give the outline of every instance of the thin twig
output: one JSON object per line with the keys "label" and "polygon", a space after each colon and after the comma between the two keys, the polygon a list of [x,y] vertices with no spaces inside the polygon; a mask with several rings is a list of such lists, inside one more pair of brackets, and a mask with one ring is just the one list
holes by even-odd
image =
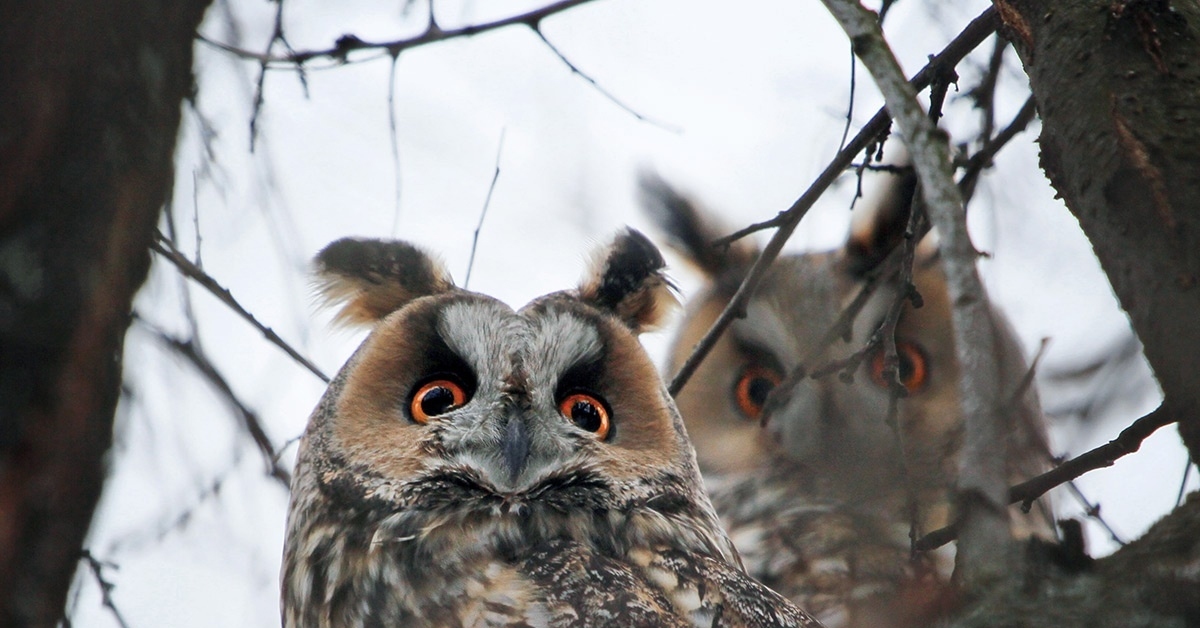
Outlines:
{"label": "thin twig", "polygon": [[[1010,488],[1008,494],[1009,504],[1021,503],[1031,505],[1033,501],[1050,490],[1094,470],[1111,466],[1119,459],[1140,449],[1142,442],[1160,428],[1175,423],[1178,419],[1161,407],[1140,418],[1124,430],[1113,440],[1065,462],[1053,469]],[[958,522],[930,533],[918,541],[918,550],[925,551],[934,549],[957,538]]]}
{"label": "thin twig", "polygon": [[543,19],[591,1],[587,0],[561,0],[535,10],[489,22],[450,29],[441,29],[432,18],[424,31],[413,37],[382,42],[367,42],[352,35],[342,36],[332,48],[304,51],[290,51],[283,55],[256,52],[213,40],[203,35],[197,35],[197,40],[239,57],[268,64],[301,65],[315,58],[326,58],[343,63],[349,53],[361,50],[381,50],[393,55],[411,48],[487,32],[514,25],[524,25],[536,31]]}
{"label": "thin twig", "polygon": [[679,127],[648,117],[622,101],[601,85],[591,76],[583,71],[571,61],[553,44],[547,38],[538,26],[532,29],[539,38],[563,64],[567,66],[572,73],[578,76],[588,83],[598,92],[607,99],[639,120],[673,133],[682,132]]}
{"label": "thin twig", "polygon": [[224,484],[238,470],[238,464],[236,459],[233,465],[214,476],[212,480],[200,488],[192,503],[177,512],[161,518],[152,530],[142,529],[135,530],[126,536],[115,539],[108,544],[107,553],[114,554],[121,552],[135,552],[144,550],[147,546],[160,544],[173,532],[184,528],[192,519],[199,508],[210,500],[218,496]]}
{"label": "thin twig", "polygon": [[857,79],[856,74],[857,60],[851,48],[850,53],[850,79],[848,103],[843,132],[838,146],[839,153],[844,147],[848,137],[853,118]]}
{"label": "thin twig", "polygon": [[1127,544],[1101,515],[1101,509],[1099,503],[1094,503],[1089,500],[1074,481],[1067,481],[1066,485],[1075,498],[1079,501],[1084,508],[1087,516],[1095,520],[1106,530],[1111,540],[1121,546],[1123,546]]}
{"label": "thin twig", "polygon": [[988,67],[979,85],[969,91],[967,95],[975,102],[975,106],[981,111],[982,127],[980,138],[985,142],[990,140],[995,127],[995,101],[996,91],[999,75],[1003,67],[1004,54],[1009,42],[1005,38],[997,36],[994,41],[992,53],[989,59]]}
{"label": "thin twig", "polygon": [[222,398],[239,417],[243,426],[263,456],[268,475],[280,482],[287,489],[290,485],[290,474],[277,463],[277,457],[273,446],[257,414],[246,406],[236,395],[227,381],[193,341],[178,338],[152,325],[143,319],[137,319],[164,345],[186,359],[199,371],[220,394]]}
{"label": "thin twig", "polygon": [[398,131],[396,118],[395,99],[396,77],[399,53],[391,56],[391,64],[389,75],[387,98],[388,114],[393,171],[394,195],[394,207],[393,220],[391,232],[393,236],[398,235],[398,229],[400,216],[401,182],[401,174]]}
{"label": "thin twig", "polygon": [[993,138],[989,139],[977,152],[968,159],[962,176],[959,181],[959,187],[966,203],[973,196],[978,180],[983,170],[990,165],[996,154],[1010,141],[1025,129],[1036,115],[1036,104],[1032,94],[1026,101],[1010,123],[998,134]]}
{"label": "thin twig", "polygon": [[[677,395],[707,355],[733,319],[743,317],[746,302],[757,289],[767,270],[778,256],[784,244],[811,206],[854,160],[856,156],[888,129],[890,120],[886,109],[880,109],[790,208],[775,217],[769,226],[778,228],[727,305],[672,379],[669,388],[670,394]],[[961,33],[912,78],[911,84],[916,88],[927,86],[935,72],[934,68],[945,64],[954,65],[996,29],[996,12],[990,6],[969,24]],[[760,229],[742,231],[722,240],[727,243]]]}
{"label": "thin twig", "polygon": [[1185,462],[1185,466],[1175,504],[1176,508],[1182,505],[1186,494],[1186,489],[1192,468],[1194,464],[1190,456],[1190,454]]}
{"label": "thin twig", "polygon": [[478,244],[480,234],[500,172],[500,162],[503,148],[506,129],[502,129],[501,132],[496,155],[493,176],[491,180],[479,218],[477,225],[474,232],[466,274],[463,285],[465,290],[469,285]]}
{"label": "thin twig", "polygon": [[[887,131],[892,121],[886,108],[880,108],[851,141],[835,157],[800,199],[788,209],[780,212],[771,219],[753,224],[714,241],[712,246],[725,246],[759,231],[780,227],[793,221],[798,221],[812,204],[804,205],[803,201],[814,191],[817,198],[833,182],[821,185],[830,174],[834,179],[854,163],[854,158]],[[930,86],[942,66],[954,66],[995,31],[997,20],[995,10],[990,6],[967,25],[961,33],[927,63],[909,82],[917,90]],[[886,171],[887,166],[877,167]]]}
{"label": "thin twig", "polygon": [[110,611],[118,625],[122,628],[130,628],[128,624],[114,603],[112,596],[112,592],[115,587],[113,583],[104,578],[103,571],[104,567],[116,567],[111,563],[102,562],[85,549],[82,553],[82,559],[88,564],[89,568],[98,584],[101,592],[102,605]]}
{"label": "thin twig", "polygon": [[180,272],[198,283],[262,333],[266,339],[284,351],[294,360],[303,366],[326,384],[330,383],[330,378],[321,371],[318,367],[283,340],[270,328],[260,322],[233,297],[231,293],[204,271],[199,268],[179,252],[171,242],[160,233],[151,244],[151,248],[173,264]]}
{"label": "thin twig", "polygon": [[[264,58],[259,60],[258,73],[255,84],[255,90],[250,121],[250,152],[254,153],[258,131],[258,121],[265,99],[265,94],[264,90],[266,73],[268,69],[268,63],[267,59],[276,43],[280,42],[289,53],[294,52],[283,31],[283,0],[272,0],[277,4],[274,20],[273,31]],[[307,80],[303,68],[297,65],[297,70],[301,84],[307,94]]]}
{"label": "thin twig", "polygon": [[947,140],[943,132],[938,131],[917,99],[917,92],[907,81],[879,26],[877,15],[854,0],[822,0],[851,40],[860,59],[871,73],[911,155],[931,220],[941,237],[941,258],[951,302],[956,355],[961,368],[959,387],[964,423],[963,445],[958,466],[958,499],[964,523],[956,557],[956,576],[969,590],[1004,576],[1009,570],[1011,538],[1003,505],[1006,487],[1003,448],[996,445],[1005,441],[998,414],[1000,409],[999,372],[995,349],[996,341],[985,294],[975,265],[976,253],[967,233],[962,197],[951,175]]}

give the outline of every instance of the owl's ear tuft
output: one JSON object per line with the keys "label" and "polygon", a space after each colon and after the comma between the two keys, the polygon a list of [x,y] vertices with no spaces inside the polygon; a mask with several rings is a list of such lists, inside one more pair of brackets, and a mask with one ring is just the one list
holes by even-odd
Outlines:
{"label": "owl's ear tuft", "polygon": [[412,244],[400,241],[369,239],[344,238],[327,245],[314,259],[317,291],[326,305],[345,303],[334,320],[347,325],[371,325],[417,298],[443,293],[456,289],[450,275],[437,259]]}
{"label": "owl's ear tuft", "polygon": [[653,220],[666,236],[669,246],[712,278],[732,268],[748,267],[758,255],[752,240],[742,239],[722,247],[713,246],[714,240],[733,232],[715,216],[679,192],[652,170],[644,169],[639,174],[639,198],[644,213]]}
{"label": "owl's ear tuft", "polygon": [[665,323],[668,316],[679,304],[674,293],[675,287],[665,273],[665,262],[660,252],[646,236],[631,227],[616,236],[611,244],[597,251],[591,268],[579,289],[580,298],[597,308],[615,315],[636,334],[655,329]]}
{"label": "owl's ear tuft", "polygon": [[889,151],[881,165],[890,166],[889,170],[870,171],[864,175],[864,180],[871,186],[861,204],[854,210],[850,236],[845,246],[844,254],[848,271],[858,277],[874,269],[902,241],[908,228],[910,209],[913,204],[917,187],[917,178],[905,147],[897,140],[884,145]]}

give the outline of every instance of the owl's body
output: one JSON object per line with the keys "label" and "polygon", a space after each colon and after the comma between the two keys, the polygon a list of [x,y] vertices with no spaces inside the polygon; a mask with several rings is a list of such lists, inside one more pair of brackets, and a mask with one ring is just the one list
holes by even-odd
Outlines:
{"label": "owl's body", "polygon": [[[830,626],[922,626],[949,601],[952,553],[912,554],[910,534],[921,535],[951,523],[962,425],[949,297],[934,245],[926,241],[916,250],[912,279],[924,306],[904,305],[896,327],[899,377],[909,393],[895,406],[896,431],[888,425],[889,391],[882,348],[866,355],[845,381],[838,371],[800,379],[791,390],[774,390],[802,362],[812,372],[862,349],[901,294],[898,282],[883,283],[858,315],[848,336],[822,348],[819,342],[904,232],[913,191],[912,177],[888,175],[891,180],[870,208],[860,208],[850,241],[841,250],[780,257],[747,305],[747,316],[734,322],[676,399],[692,440],[714,504],[751,575],[791,599]],[[708,289],[691,302],[666,368],[673,373],[726,305],[758,254],[744,242],[722,252],[708,244],[728,231],[659,180],[645,180],[647,206],[679,249],[709,277]],[[1017,343],[1001,317],[995,314],[1003,390],[1013,396],[1004,417],[1010,421],[1009,464],[1011,481],[1025,480],[1047,468],[1040,413],[1034,391],[1020,384],[1028,371]],[[1013,517],[1014,535],[1051,532],[1043,512]],[[779,405],[762,417],[769,397]]]}
{"label": "owl's body", "polygon": [[659,254],[639,233],[630,232],[618,238],[580,289],[547,295],[517,311],[489,297],[455,288],[441,269],[423,253],[403,243],[344,240],[331,245],[317,257],[329,298],[348,300],[343,317],[374,325],[374,330],[334,380],[310,420],[298,457],[284,558],[282,606],[286,628],[344,628],[364,626],[816,626],[793,605],[746,576],[704,493],[682,422],[635,335],[661,318],[670,297]]}

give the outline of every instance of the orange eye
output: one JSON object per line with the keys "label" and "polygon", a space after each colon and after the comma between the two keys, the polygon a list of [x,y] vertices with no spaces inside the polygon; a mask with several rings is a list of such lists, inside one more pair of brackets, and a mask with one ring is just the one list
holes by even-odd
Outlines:
{"label": "orange eye", "polygon": [[[909,394],[919,392],[927,383],[929,374],[926,355],[919,345],[904,341],[897,341],[897,355],[899,362],[899,379]],[[889,382],[885,372],[885,352],[881,349],[875,353],[870,363],[870,375],[873,382],[878,386],[885,389],[889,387]]]}
{"label": "orange eye", "polygon": [[748,365],[743,370],[735,386],[734,395],[739,409],[747,418],[758,419],[761,415],[769,394],[783,379],[782,374],[775,369],[758,365]]}
{"label": "orange eye", "polygon": [[464,405],[467,400],[467,394],[461,385],[449,379],[435,379],[421,386],[413,396],[410,405],[411,415],[414,421],[421,424],[427,423],[431,418],[448,412]]}
{"label": "orange eye", "polygon": [[559,407],[560,413],[582,429],[594,433],[602,440],[606,439],[611,427],[609,412],[604,403],[594,396],[584,393],[575,393],[569,395],[561,401]]}

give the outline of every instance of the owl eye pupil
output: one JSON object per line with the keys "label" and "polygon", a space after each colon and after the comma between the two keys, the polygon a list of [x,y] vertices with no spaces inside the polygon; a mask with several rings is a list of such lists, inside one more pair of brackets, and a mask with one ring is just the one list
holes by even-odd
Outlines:
{"label": "owl eye pupil", "polygon": [[748,397],[755,405],[760,406],[764,405],[770,393],[777,384],[773,381],[765,377],[757,377],[748,383]]}
{"label": "owl eye pupil", "polygon": [[762,365],[750,364],[744,368],[736,381],[733,393],[737,406],[744,416],[751,419],[756,419],[760,418],[770,394],[773,390],[783,380],[783,375],[779,370]]}
{"label": "owl eye pupil", "polygon": [[410,402],[410,411],[412,419],[418,423],[425,423],[433,417],[443,414],[464,405],[468,399],[468,393],[459,383],[450,379],[436,379],[421,386],[413,395]]}
{"label": "owl eye pupil", "polygon": [[600,412],[595,405],[585,401],[580,400],[575,402],[571,408],[571,419],[581,428],[591,432],[595,432],[601,427],[602,419]]}
{"label": "owl eye pupil", "polygon": [[587,393],[576,393],[568,396],[559,403],[559,412],[578,427],[594,434],[602,440],[608,439],[611,426],[609,411],[607,407],[599,398]]}
{"label": "owl eye pupil", "polygon": [[420,401],[420,408],[426,415],[433,416],[439,415],[445,413],[453,407],[455,402],[455,396],[452,390],[444,386],[440,386],[425,392]]}
{"label": "owl eye pupil", "polygon": [[899,361],[898,365],[900,378],[901,382],[909,382],[913,377],[915,366],[913,361],[908,353],[902,353],[898,355]]}

